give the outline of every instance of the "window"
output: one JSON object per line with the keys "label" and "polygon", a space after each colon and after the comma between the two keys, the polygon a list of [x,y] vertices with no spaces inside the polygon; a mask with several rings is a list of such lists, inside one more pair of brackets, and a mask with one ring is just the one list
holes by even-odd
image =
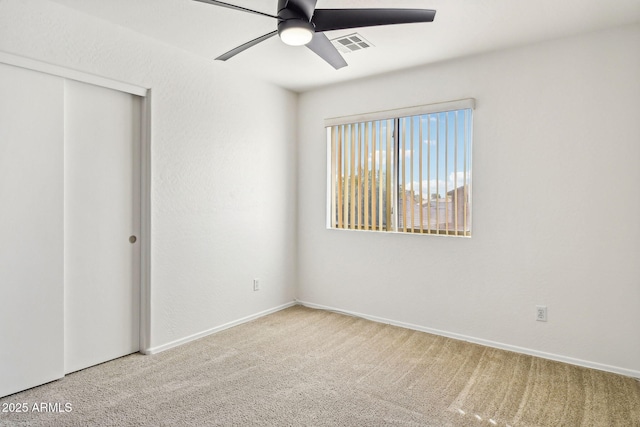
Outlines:
{"label": "window", "polygon": [[471,236],[471,152],[473,99],[406,109],[327,120],[328,148],[328,228],[464,236]]}

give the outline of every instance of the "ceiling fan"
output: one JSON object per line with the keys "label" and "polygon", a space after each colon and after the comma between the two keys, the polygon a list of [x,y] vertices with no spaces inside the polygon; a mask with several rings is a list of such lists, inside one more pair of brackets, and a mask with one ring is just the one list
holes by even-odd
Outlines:
{"label": "ceiling fan", "polygon": [[346,66],[346,62],[324,33],[326,31],[372,26],[411,23],[426,22],[433,22],[436,11],[427,9],[390,9],[386,8],[366,9],[315,9],[317,0],[278,0],[278,11],[277,16],[230,4],[215,0],[194,0],[207,4],[224,7],[277,19],[277,30],[273,31],[241,45],[223,54],[215,59],[224,61],[253,46],[278,34],[283,42],[290,45],[298,46],[305,45],[311,50],[336,69]]}

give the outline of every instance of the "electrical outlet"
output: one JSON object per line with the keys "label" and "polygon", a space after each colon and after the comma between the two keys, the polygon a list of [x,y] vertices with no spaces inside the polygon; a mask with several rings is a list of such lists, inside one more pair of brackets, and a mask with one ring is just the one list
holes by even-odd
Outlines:
{"label": "electrical outlet", "polygon": [[547,320],[547,306],[538,305],[537,307],[536,305],[536,320],[539,321],[546,322]]}
{"label": "electrical outlet", "polygon": [[260,289],[260,283],[259,279],[254,279],[253,282],[253,290],[255,291],[259,291]]}

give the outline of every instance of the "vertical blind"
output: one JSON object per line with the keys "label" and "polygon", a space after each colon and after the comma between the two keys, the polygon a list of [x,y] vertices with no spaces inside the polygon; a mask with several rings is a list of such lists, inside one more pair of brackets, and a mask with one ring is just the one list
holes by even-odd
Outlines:
{"label": "vertical blind", "polygon": [[[471,236],[471,130],[473,99],[440,104],[394,111],[399,117],[384,118],[391,112],[373,114],[374,119],[348,123],[338,123],[327,126],[329,142],[329,182],[328,225],[332,228],[343,229]],[[419,113],[423,111],[427,113],[400,116],[401,113]],[[340,119],[330,119],[329,124]],[[367,116],[355,116],[356,120]],[[343,122],[350,118],[341,118]]]}
{"label": "vertical blind", "polygon": [[333,126],[331,130],[331,170],[330,174],[331,184],[331,196],[332,228],[360,229],[386,231],[391,229],[391,211],[393,192],[392,188],[394,167],[393,144],[394,120],[379,121]]}

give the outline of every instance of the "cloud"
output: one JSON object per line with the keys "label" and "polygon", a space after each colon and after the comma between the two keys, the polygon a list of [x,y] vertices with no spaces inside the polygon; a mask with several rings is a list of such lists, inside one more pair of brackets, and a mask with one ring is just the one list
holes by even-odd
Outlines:
{"label": "cloud", "polygon": [[378,164],[380,159],[380,153],[382,153],[383,161],[384,163],[386,160],[386,149],[382,149],[384,150],[376,150],[374,151],[376,152],[372,153],[370,151],[368,160],[371,165],[372,157],[372,156],[375,153],[376,164]]}
{"label": "cloud", "polygon": [[[463,171],[459,171],[456,173],[452,173],[449,175],[448,182],[448,187],[451,189],[455,188],[456,184],[459,187],[465,184],[465,172]],[[467,171],[466,175],[466,179],[467,183],[470,182],[471,176],[471,172]]]}
{"label": "cloud", "polygon": [[[454,190],[457,184],[458,189],[464,185],[464,172],[457,172],[457,181],[455,180],[456,174],[452,173],[449,176],[447,180],[439,179],[422,180],[423,198],[426,200],[431,194],[435,194],[437,193],[444,197],[445,193]],[[419,181],[413,181],[413,190],[415,194],[419,194]],[[405,182],[405,187],[408,192],[411,188],[411,181]],[[467,183],[470,182],[471,175],[470,170],[467,174]]]}
{"label": "cloud", "polygon": [[423,144],[427,145],[428,146],[435,146],[437,144],[437,140],[436,139],[430,140],[428,138],[423,140]]}
{"label": "cloud", "polygon": [[[423,198],[426,200],[429,194],[435,194],[439,190],[440,194],[444,194],[445,184],[444,180],[431,179],[433,180],[422,180]],[[415,194],[419,194],[419,189],[420,181],[413,181],[413,190]],[[405,187],[408,192],[411,188],[411,182],[406,182]]]}
{"label": "cloud", "polygon": [[437,120],[437,114],[426,114],[428,115],[424,115],[420,116],[421,120],[422,123],[426,123],[428,121],[432,122],[430,123],[435,123]]}

